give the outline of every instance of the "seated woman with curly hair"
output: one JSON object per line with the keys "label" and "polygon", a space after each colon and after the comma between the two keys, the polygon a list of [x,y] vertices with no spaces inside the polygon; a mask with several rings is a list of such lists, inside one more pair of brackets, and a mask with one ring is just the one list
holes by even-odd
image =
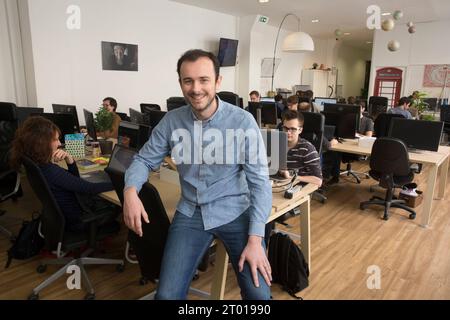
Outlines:
{"label": "seated woman with curly hair", "polygon": [[[66,229],[72,231],[80,231],[86,229],[81,220],[84,206],[94,211],[101,206],[115,208],[111,204],[102,199],[95,197],[95,195],[107,191],[113,190],[112,183],[91,183],[80,178],[79,172],[75,161],[70,154],[59,148],[61,145],[59,138],[61,133],[58,127],[51,121],[39,116],[34,116],[27,119],[17,131],[12,146],[10,161],[11,167],[18,169],[22,162],[22,158],[26,156],[39,166],[58,204],[66,219]],[[57,164],[59,161],[65,161],[67,165],[67,171]],[[108,218],[98,224],[101,225],[109,222],[112,218]],[[77,195],[84,196],[82,202]]]}

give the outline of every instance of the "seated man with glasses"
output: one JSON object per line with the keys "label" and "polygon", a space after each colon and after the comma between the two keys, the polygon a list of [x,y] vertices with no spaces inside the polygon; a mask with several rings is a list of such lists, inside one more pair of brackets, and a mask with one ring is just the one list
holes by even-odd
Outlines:
{"label": "seated man with glasses", "polygon": [[288,140],[288,153],[287,157],[289,170],[281,171],[279,172],[286,178],[291,178],[294,170],[297,174],[301,182],[312,183],[321,186],[322,182],[322,173],[320,161],[320,157],[315,148],[310,142],[300,137],[303,128],[304,118],[302,114],[294,110],[288,110],[283,114],[282,127],[282,131],[287,132]]}

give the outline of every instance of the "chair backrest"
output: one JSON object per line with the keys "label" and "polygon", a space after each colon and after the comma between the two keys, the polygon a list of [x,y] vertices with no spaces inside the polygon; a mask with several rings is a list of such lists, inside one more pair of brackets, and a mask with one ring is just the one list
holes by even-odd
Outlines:
{"label": "chair backrest", "polygon": [[384,97],[376,96],[371,96],[369,99],[369,105],[368,107],[369,115],[375,118],[381,113],[387,112],[388,102],[388,98]]}
{"label": "chair backrest", "polygon": [[383,174],[388,174],[396,176],[406,176],[410,174],[409,157],[407,147],[401,140],[387,137],[382,137],[375,140],[371,153],[370,162],[370,169]]}
{"label": "chair backrest", "polygon": [[[132,231],[129,231],[128,240],[133,248],[138,259],[142,275],[150,279],[155,279],[159,277],[162,258],[169,228],[170,222],[159,194],[156,188],[151,183],[145,183],[140,191],[139,196],[143,204],[146,211],[149,215],[150,223],[146,223],[142,220],[143,237],[141,238]],[[115,190],[123,206],[124,173],[119,172],[112,169],[106,168],[105,170],[110,177]]]}
{"label": "chair backrest", "polygon": [[0,172],[4,171],[9,170],[9,163],[8,165],[9,157],[9,151],[16,131],[18,126],[18,123],[16,111],[16,105],[12,103],[0,102]]}
{"label": "chair backrest", "polygon": [[224,91],[220,91],[222,92],[217,93],[220,99],[233,105],[240,107],[239,96],[236,94],[232,92]]}
{"label": "chair backrest", "polygon": [[301,137],[307,140],[312,144],[313,144],[317,151],[320,156],[322,152],[322,140],[324,135],[325,125],[325,118],[323,114],[311,112],[302,112],[304,117],[304,121],[303,130],[301,134]]}
{"label": "chair backrest", "polygon": [[380,113],[375,120],[374,125],[375,136],[378,138],[387,136],[390,128],[391,120],[394,118],[404,118],[401,114],[396,114]]}
{"label": "chair backrest", "polygon": [[120,117],[122,121],[128,121],[128,122],[130,121],[130,117],[125,113],[120,112],[116,112],[116,114]]}
{"label": "chair backrest", "polygon": [[148,112],[149,111],[160,111],[161,109],[161,108],[158,104],[142,103],[140,105],[141,112],[144,113]]}
{"label": "chair backrest", "polygon": [[185,100],[184,97],[171,97],[166,100],[167,106],[167,111],[171,111],[180,107],[184,106],[188,104]]}
{"label": "chair backrest", "polygon": [[42,207],[41,217],[42,225],[41,231],[45,239],[46,246],[48,250],[53,250],[57,248],[59,242],[62,242],[65,228],[65,218],[50,189],[45,178],[37,164],[27,157],[23,157],[23,164],[26,170],[28,180],[34,192],[41,203]]}

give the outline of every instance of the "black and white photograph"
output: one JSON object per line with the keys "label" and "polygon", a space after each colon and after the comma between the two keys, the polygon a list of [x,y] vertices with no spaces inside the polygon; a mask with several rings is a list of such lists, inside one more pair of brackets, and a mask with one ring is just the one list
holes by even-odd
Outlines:
{"label": "black and white photograph", "polygon": [[102,62],[103,70],[133,71],[138,71],[138,46],[133,44],[127,44],[123,43],[111,42],[102,41]]}

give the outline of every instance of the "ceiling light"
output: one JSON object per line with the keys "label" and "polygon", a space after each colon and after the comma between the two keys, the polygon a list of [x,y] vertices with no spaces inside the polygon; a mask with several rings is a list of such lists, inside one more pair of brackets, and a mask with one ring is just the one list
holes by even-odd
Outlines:
{"label": "ceiling light", "polygon": [[268,0],[258,0],[260,4],[261,3],[267,3],[270,1]]}
{"label": "ceiling light", "polygon": [[319,21],[319,19],[316,19],[312,20],[312,23],[318,23]]}
{"label": "ceiling light", "polygon": [[366,41],[366,44],[372,44],[372,41]]}
{"label": "ceiling light", "polygon": [[350,32],[344,32],[344,35],[347,36],[351,34]]}
{"label": "ceiling light", "polygon": [[386,12],[381,14],[383,15],[381,16],[388,16],[392,14],[390,12]]}

